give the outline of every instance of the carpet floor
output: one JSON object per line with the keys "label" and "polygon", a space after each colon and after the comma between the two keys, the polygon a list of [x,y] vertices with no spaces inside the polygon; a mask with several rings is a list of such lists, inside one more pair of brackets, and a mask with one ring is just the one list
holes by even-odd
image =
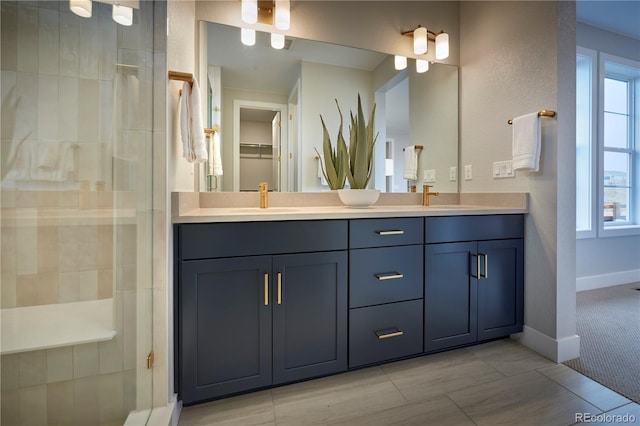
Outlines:
{"label": "carpet floor", "polygon": [[577,292],[577,333],[580,337],[580,357],[566,362],[564,364],[615,391],[640,404],[640,290],[640,283],[629,284],[581,292]]}

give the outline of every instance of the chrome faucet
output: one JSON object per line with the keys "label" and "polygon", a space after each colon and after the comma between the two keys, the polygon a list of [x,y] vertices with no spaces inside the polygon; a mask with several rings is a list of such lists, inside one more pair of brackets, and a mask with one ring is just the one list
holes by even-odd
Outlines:
{"label": "chrome faucet", "polygon": [[267,208],[268,206],[268,186],[266,182],[261,182],[258,187],[260,196],[260,202],[259,207],[262,208]]}
{"label": "chrome faucet", "polygon": [[431,189],[432,185],[423,185],[423,206],[429,206],[430,204],[429,200],[429,196],[438,196],[440,192],[430,192],[430,187]]}

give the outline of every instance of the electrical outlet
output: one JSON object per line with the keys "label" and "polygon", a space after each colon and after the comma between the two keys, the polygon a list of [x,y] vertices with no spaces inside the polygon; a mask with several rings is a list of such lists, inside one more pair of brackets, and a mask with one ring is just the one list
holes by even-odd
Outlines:
{"label": "electrical outlet", "polygon": [[435,169],[431,169],[429,170],[424,170],[424,175],[423,173],[424,179],[424,183],[430,183],[435,182],[436,178],[436,173]]}
{"label": "electrical outlet", "polygon": [[493,177],[497,179],[498,178],[503,178],[514,177],[513,169],[512,164],[512,160],[507,160],[505,161],[493,162]]}
{"label": "electrical outlet", "polygon": [[472,180],[472,165],[465,165],[464,170],[465,176],[465,180]]}
{"label": "electrical outlet", "polygon": [[457,167],[453,166],[449,168],[449,181],[456,181],[457,179]]}

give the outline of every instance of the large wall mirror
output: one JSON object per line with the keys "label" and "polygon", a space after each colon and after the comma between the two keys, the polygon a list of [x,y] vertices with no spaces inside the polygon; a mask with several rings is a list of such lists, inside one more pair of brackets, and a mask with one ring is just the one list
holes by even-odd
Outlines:
{"label": "large wall mirror", "polygon": [[[357,98],[360,94],[367,119],[376,103],[375,127],[378,134],[375,152],[375,173],[372,185],[386,192],[406,192],[412,184],[420,191],[424,182],[433,185],[435,190],[443,192],[457,192],[458,140],[458,70],[457,66],[432,63],[427,73],[416,73],[414,63],[410,58],[407,70],[395,71],[392,55],[304,39],[287,37],[284,49],[278,50],[271,48],[269,33],[256,32],[256,43],[252,46],[242,45],[240,28],[216,23],[201,23],[201,39],[206,33],[206,48],[201,48],[201,75],[206,73],[208,96],[208,127],[218,125],[223,171],[213,190],[232,191],[256,191],[260,181],[268,181],[270,190],[309,192],[327,190],[319,166],[318,152],[322,153],[322,114],[334,144],[341,119],[336,104],[337,99],[344,118],[343,134],[348,142],[350,111],[357,112]],[[407,146],[420,146],[416,180],[404,179],[406,150]],[[200,189],[207,191],[206,172],[203,167]]]}

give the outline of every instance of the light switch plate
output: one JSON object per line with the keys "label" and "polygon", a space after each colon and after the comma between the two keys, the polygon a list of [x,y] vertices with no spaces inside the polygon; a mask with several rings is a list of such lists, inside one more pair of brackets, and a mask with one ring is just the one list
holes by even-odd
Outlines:
{"label": "light switch plate", "polygon": [[465,165],[464,170],[465,181],[466,180],[472,180],[472,165]]}
{"label": "light switch plate", "polygon": [[435,182],[436,178],[436,170],[434,169],[430,169],[428,170],[424,170],[424,175],[423,173],[424,179],[424,183],[431,183]]}
{"label": "light switch plate", "polygon": [[494,179],[514,177],[513,169],[512,164],[512,160],[507,160],[505,161],[499,161],[493,163],[493,175]]}
{"label": "light switch plate", "polygon": [[453,166],[449,168],[449,181],[456,181],[457,179],[457,167]]}

